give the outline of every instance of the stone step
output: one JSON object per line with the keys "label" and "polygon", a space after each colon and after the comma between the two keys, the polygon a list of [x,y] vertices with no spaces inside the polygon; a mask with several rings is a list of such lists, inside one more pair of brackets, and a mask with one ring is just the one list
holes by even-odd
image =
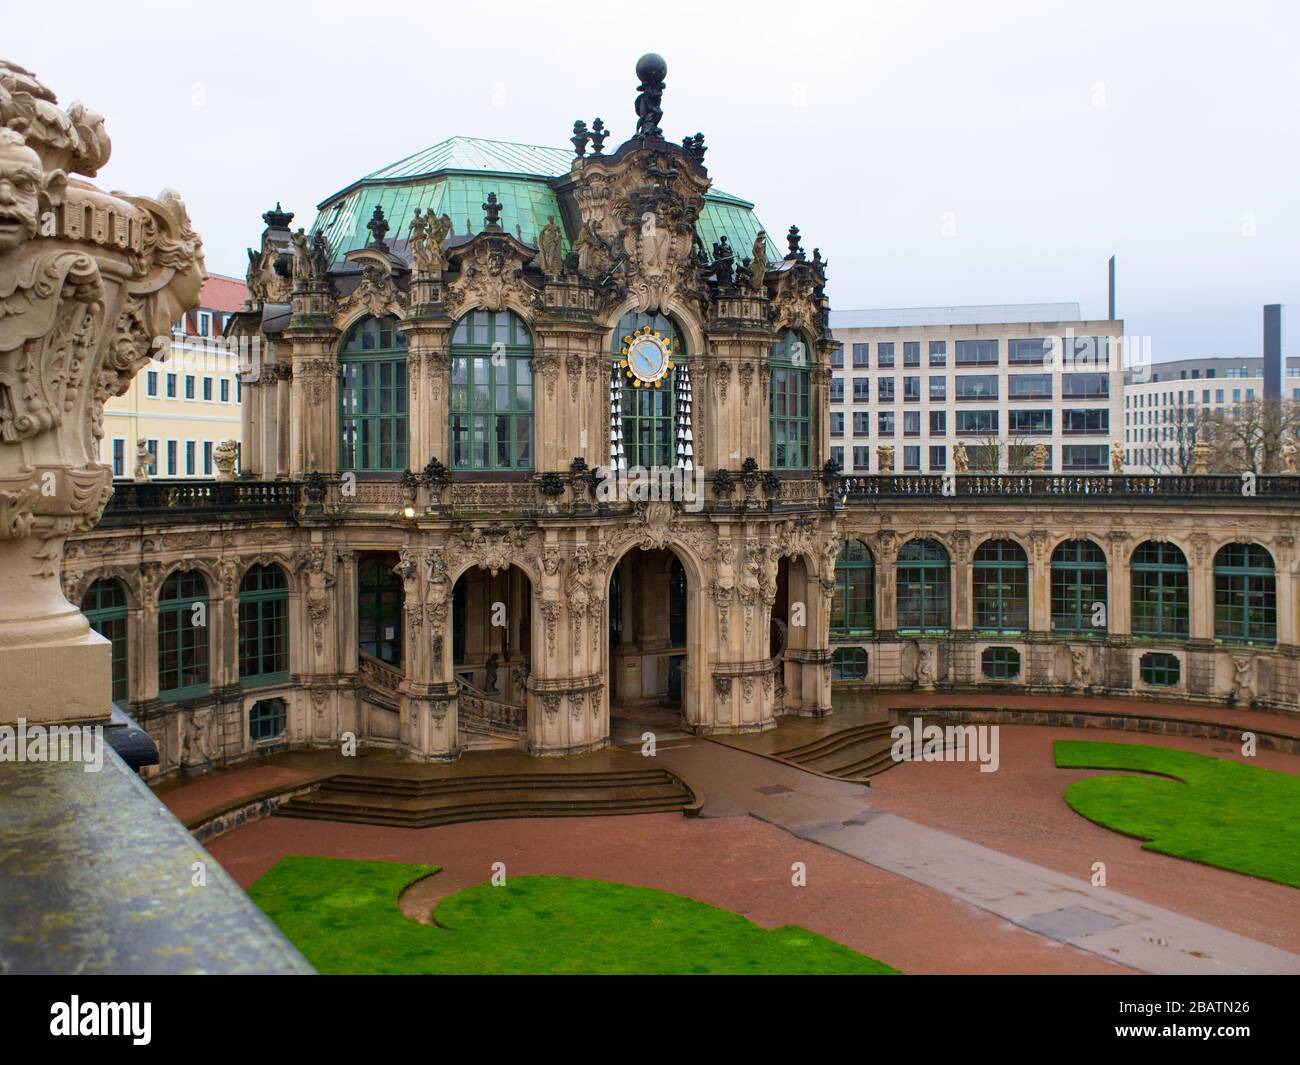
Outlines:
{"label": "stone step", "polygon": [[661,769],[628,772],[523,774],[417,780],[407,778],[346,776],[331,778],[314,791],[281,804],[275,815],[283,816],[412,827],[427,827],[473,820],[538,817],[616,815],[684,810],[695,803],[695,797],[675,776]]}
{"label": "stone step", "polygon": [[777,752],[778,757],[801,763],[809,759],[820,757],[849,745],[865,740],[889,735],[890,729],[888,721],[863,725],[841,730],[802,745]]}

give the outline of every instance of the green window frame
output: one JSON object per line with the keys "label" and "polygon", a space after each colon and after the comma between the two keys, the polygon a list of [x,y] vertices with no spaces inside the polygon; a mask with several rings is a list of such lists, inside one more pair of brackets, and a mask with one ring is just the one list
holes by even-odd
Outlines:
{"label": "green window frame", "polygon": [[355,323],[349,331],[340,350],[339,424],[340,470],[358,472],[403,472],[409,465],[407,350],[408,340],[395,317],[366,317]]}
{"label": "green window frame", "polygon": [[207,583],[198,570],[176,570],[166,579],[160,592],[158,615],[158,673],[160,698],[174,700],[197,697],[209,691],[210,634]]}
{"label": "green window frame", "polygon": [[926,539],[911,540],[899,551],[897,569],[897,628],[900,633],[925,634],[941,634],[949,631],[951,590],[950,561],[946,549],[937,541]]}
{"label": "green window frame", "polygon": [[998,681],[1009,681],[1019,677],[1021,669],[1021,654],[1016,648],[1003,646],[991,646],[985,648],[981,655],[981,672],[986,679]]}
{"label": "green window frame", "polygon": [[771,347],[770,422],[770,438],[771,468],[805,470],[810,466],[811,441],[809,345],[797,332],[787,329]]}
{"label": "green window frame", "polygon": [[265,684],[287,681],[289,670],[288,582],[283,570],[277,565],[258,565],[250,568],[241,581],[238,606],[238,635],[240,680],[242,684]]}
{"label": "green window frame", "polygon": [[387,556],[370,556],[362,559],[358,567],[358,645],[360,651],[391,665],[401,665],[403,650],[403,583],[391,567],[397,563]]}
{"label": "green window frame", "polygon": [[[1051,576],[1052,628],[1054,632],[1083,636],[1104,636],[1108,630],[1108,593],[1106,556],[1100,547],[1091,540],[1067,540],[1058,545],[1051,556]],[[1107,623],[1096,627],[1093,623],[1094,606],[1102,604]]]}
{"label": "green window frame", "polygon": [[1181,673],[1181,663],[1177,656],[1162,652],[1152,652],[1142,655],[1139,661],[1139,670],[1142,681],[1148,685],[1160,687],[1174,687],[1179,684]]}
{"label": "green window frame", "polygon": [[830,629],[832,638],[850,638],[862,635],[871,635],[874,631],[875,569],[874,559],[867,545],[859,540],[842,540],[835,568],[835,590],[832,606]]}
{"label": "green window frame", "polygon": [[1131,632],[1136,636],[1172,639],[1186,639],[1189,634],[1190,607],[1189,584],[1189,571],[1185,555],[1176,545],[1167,542],[1145,541],[1135,550],[1131,562]]}
{"label": "green window frame", "polygon": [[1234,643],[1272,645],[1276,643],[1277,611],[1276,574],[1272,555],[1262,545],[1252,544],[1227,544],[1216,553],[1213,567],[1215,639],[1220,641]]}
{"label": "green window frame", "polygon": [[100,579],[91,584],[82,598],[81,608],[92,629],[110,642],[112,673],[111,697],[113,702],[125,707],[129,700],[128,682],[128,621],[126,591],[121,581],[116,579]]}
{"label": "green window frame", "polygon": [[535,412],[532,336],[523,320],[511,311],[491,312],[477,309],[463,316],[454,327],[451,343],[450,453],[452,470],[501,471],[529,470],[533,468]]}
{"label": "green window frame", "polygon": [[974,554],[972,579],[973,585],[974,627],[977,631],[1002,634],[1016,634],[1026,632],[1029,626],[1029,585],[1027,556],[1019,544],[1010,540],[988,540],[981,544]]}
{"label": "green window frame", "polygon": [[258,700],[249,711],[249,729],[250,739],[254,742],[262,742],[280,737],[284,734],[287,722],[287,709],[285,701],[279,698]]}
{"label": "green window frame", "polygon": [[868,652],[864,649],[856,647],[837,648],[832,654],[832,680],[847,681],[861,681],[867,678],[869,661]]}
{"label": "green window frame", "polygon": [[[627,467],[642,467],[648,469],[673,467],[676,459],[676,388],[678,369],[666,373],[662,387],[649,388],[634,387],[625,376],[621,395],[624,455]],[[682,334],[674,320],[665,315],[629,312],[621,318],[611,337],[611,352],[616,360],[621,356],[623,338],[647,325],[654,331],[673,341],[673,361],[675,365],[685,362],[687,353]]]}

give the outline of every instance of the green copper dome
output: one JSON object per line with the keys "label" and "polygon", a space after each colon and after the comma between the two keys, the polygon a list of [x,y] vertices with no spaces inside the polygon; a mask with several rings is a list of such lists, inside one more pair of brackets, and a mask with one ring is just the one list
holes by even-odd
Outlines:
{"label": "green copper dome", "polygon": [[[503,229],[531,245],[551,215],[564,225],[552,180],[569,175],[574,155],[572,150],[454,136],[365,176],[321,202],[312,231],[325,234],[336,266],[348,252],[365,246],[372,237],[366,227],[376,206],[381,206],[389,225],[388,244],[396,250],[404,249],[411,220],[417,209],[451,217],[454,236],[480,232],[484,223],[483,201],[494,191],[503,207],[500,219]],[[761,226],[749,202],[715,189],[708,192],[696,229],[707,250],[725,234],[739,258],[748,255]],[[768,234],[768,259],[780,259]]]}

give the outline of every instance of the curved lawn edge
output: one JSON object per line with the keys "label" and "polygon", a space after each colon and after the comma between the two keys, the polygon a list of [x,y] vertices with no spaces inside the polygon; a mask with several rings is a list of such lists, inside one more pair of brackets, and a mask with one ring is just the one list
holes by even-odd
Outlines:
{"label": "curved lawn edge", "polygon": [[897,969],[795,923],[768,930],[741,914],[684,895],[613,881],[551,876],[511,876],[503,887],[484,882],[453,891],[431,907],[431,924],[419,923],[398,907],[401,894],[437,874],[438,866],[288,855],[250,886],[249,894],[322,973],[751,974],[779,973],[896,974]]}
{"label": "curved lawn edge", "polygon": [[1076,814],[1110,832],[1141,841],[1144,850],[1270,882],[1300,888],[1300,781],[1292,774],[1237,761],[1155,745],[1057,739],[1053,746],[1057,768],[1088,769],[1109,773],[1070,782],[1061,797]]}

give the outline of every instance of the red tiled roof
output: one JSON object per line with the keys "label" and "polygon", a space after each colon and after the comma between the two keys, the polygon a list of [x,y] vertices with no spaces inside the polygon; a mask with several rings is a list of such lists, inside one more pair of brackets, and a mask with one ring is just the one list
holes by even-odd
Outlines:
{"label": "red tiled roof", "polygon": [[217,274],[210,274],[202,288],[200,298],[200,306],[205,309],[227,312],[241,311],[249,295],[245,282],[239,279]]}

